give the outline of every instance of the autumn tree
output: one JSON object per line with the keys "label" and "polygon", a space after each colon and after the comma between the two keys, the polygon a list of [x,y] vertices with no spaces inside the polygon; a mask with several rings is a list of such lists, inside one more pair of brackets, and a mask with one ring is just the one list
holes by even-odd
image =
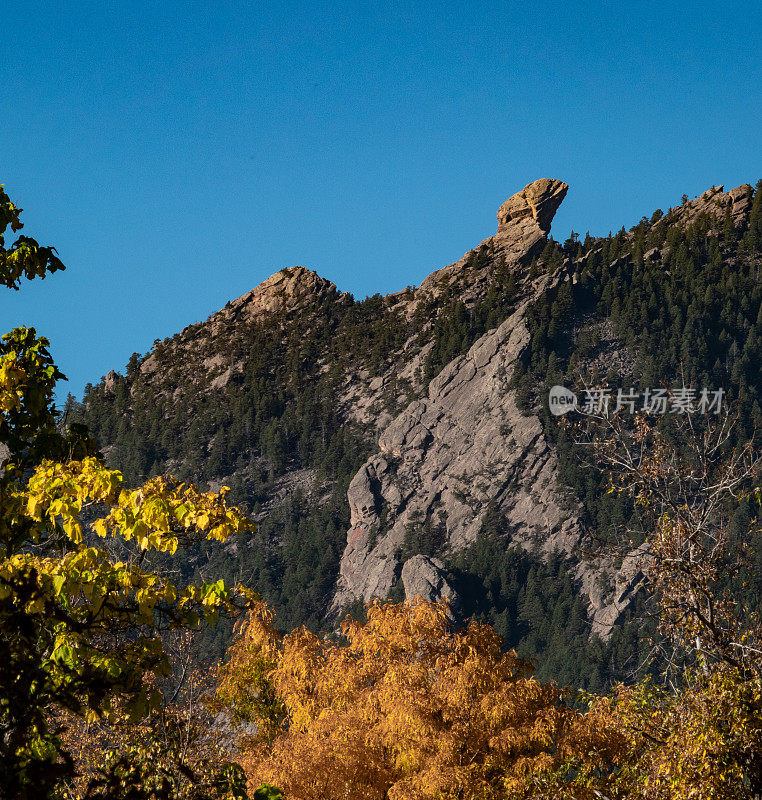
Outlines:
{"label": "autumn tree", "polygon": [[[0,346],[0,670],[0,783],[5,797],[17,799],[50,797],[62,779],[74,773],[73,761],[51,721],[59,711],[90,719],[106,718],[120,710],[136,721],[160,707],[161,697],[154,680],[169,672],[169,662],[159,634],[163,630],[213,624],[220,614],[235,614],[253,604],[253,594],[242,586],[228,587],[220,581],[182,587],[144,568],[144,556],[148,551],[170,552],[199,539],[224,541],[231,533],[247,530],[250,524],[235,509],[226,507],[223,488],[219,493],[203,492],[169,478],[157,478],[136,489],[125,488],[120,472],[105,467],[85,429],[74,425],[65,433],[58,431],[53,396],[56,383],[64,377],[51,358],[48,341],[30,328],[18,328],[3,336]],[[0,284],[18,290],[22,279],[40,278],[64,268],[55,250],[23,235],[7,246],[4,234],[21,230],[20,210],[0,187]],[[122,539],[134,544],[135,558],[117,562],[97,540]],[[82,519],[83,512],[94,518],[88,530]]]}
{"label": "autumn tree", "polygon": [[739,593],[754,586],[757,576],[751,548],[756,522],[752,519],[745,530],[734,531],[734,517],[740,503],[759,501],[759,456],[755,453],[752,441],[736,446],[733,440],[733,421],[728,414],[697,422],[689,415],[673,418],[668,426],[661,426],[640,414],[631,425],[621,415],[600,415],[588,422],[586,428],[595,461],[609,471],[609,491],[629,496],[638,512],[638,524],[608,543],[622,556],[636,557],[642,573],[642,586],[655,601],[660,635],[705,671],[717,663],[736,669],[762,668],[762,626],[757,608],[746,608]]}
{"label": "autumn tree", "polygon": [[639,508],[642,527],[618,542],[623,555],[637,546],[644,585],[657,605],[662,636],[674,645],[670,680],[661,685],[649,678],[605,696],[575,694],[573,705],[559,688],[535,681],[530,664],[502,651],[499,638],[489,626],[473,623],[457,631],[451,627],[444,607],[423,603],[375,603],[367,609],[367,623],[346,619],[342,625],[343,642],[317,636],[301,629],[280,637],[271,610],[259,605],[239,627],[227,664],[221,668],[218,701],[234,719],[258,723],[258,735],[243,742],[242,763],[253,786],[265,780],[279,784],[293,800],[356,798],[564,798],[622,800],[740,800],[762,795],[762,680],[758,663],[759,629],[755,616],[733,601],[732,580],[754,576],[730,524],[739,499],[754,498],[758,467],[751,448],[734,448],[727,418],[697,429],[687,418],[666,433],[643,418],[625,429],[609,416],[601,438],[591,441],[599,463],[611,466],[611,491],[630,494]]}
{"label": "autumn tree", "polygon": [[283,787],[285,796],[293,800],[350,799],[519,798],[544,795],[544,790],[568,797],[590,797],[597,773],[611,762],[608,754],[623,746],[617,731],[573,710],[556,686],[541,684],[532,677],[532,665],[501,649],[500,637],[488,626],[474,622],[459,631],[452,630],[445,607],[422,602],[393,604],[376,602],[368,607],[366,624],[347,618],[341,626],[346,642],[334,642],[300,629],[281,638],[274,629],[272,612],[262,607],[241,624],[227,664],[221,670],[218,698],[234,716],[259,723],[259,735],[246,746],[240,760],[254,786],[265,780]]}
{"label": "autumn tree", "polygon": [[605,754],[611,767],[608,780],[600,788],[605,797],[632,800],[757,800],[762,794],[762,680],[758,675],[724,666],[711,672],[685,673],[681,687],[664,687],[647,680],[630,687],[620,687],[614,697],[599,699],[588,714],[590,723],[595,715],[603,727],[617,730],[623,738],[623,748]]}
{"label": "autumn tree", "polygon": [[624,416],[604,413],[587,418],[579,442],[589,445],[596,463],[609,471],[609,491],[630,497],[635,506],[637,523],[604,545],[604,555],[628,556],[639,564],[641,585],[655,610],[660,638],[656,643],[666,681],[661,688],[647,679],[630,688],[620,687],[616,697],[595,701],[606,720],[626,737],[625,751],[618,755],[611,796],[679,800],[713,798],[732,800],[762,796],[762,624],[753,601],[759,576],[751,551],[753,535],[759,530],[754,518],[739,527],[733,523],[741,503],[759,504],[759,459],[752,442],[734,444],[733,419],[727,414],[698,421],[685,415],[658,422],[638,415],[632,423]]}

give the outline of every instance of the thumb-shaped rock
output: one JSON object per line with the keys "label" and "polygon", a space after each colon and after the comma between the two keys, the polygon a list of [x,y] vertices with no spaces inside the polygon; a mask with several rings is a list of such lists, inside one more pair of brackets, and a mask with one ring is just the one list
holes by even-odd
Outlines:
{"label": "thumb-shaped rock", "polygon": [[497,212],[498,228],[498,233],[507,226],[513,226],[528,218],[532,218],[544,235],[550,231],[552,219],[561,204],[568,190],[568,184],[557,179],[544,178],[533,182],[504,202]]}

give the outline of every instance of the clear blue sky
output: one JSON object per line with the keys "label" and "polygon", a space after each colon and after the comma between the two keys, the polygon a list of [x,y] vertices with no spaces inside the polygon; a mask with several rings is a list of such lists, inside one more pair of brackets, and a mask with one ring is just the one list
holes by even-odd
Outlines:
{"label": "clear blue sky", "polygon": [[32,323],[53,341],[53,350],[75,393],[153,342],[205,317],[285,265],[307,265],[359,297],[419,283],[431,270],[455,260],[495,229],[495,211],[506,197],[538,177],[559,177],[572,186],[554,224],[555,238],[566,239],[571,229],[605,234],[716,183],[730,187],[762,177],[762,27],[758,3],[613,2],[301,3],[273,2],[21,2],[4,4],[0,33],[1,183],[25,209],[26,233],[57,247],[69,270],[0,296],[0,328]]}

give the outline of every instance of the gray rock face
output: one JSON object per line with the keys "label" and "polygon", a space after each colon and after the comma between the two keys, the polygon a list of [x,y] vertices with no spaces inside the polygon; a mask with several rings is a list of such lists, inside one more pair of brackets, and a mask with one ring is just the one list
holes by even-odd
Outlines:
{"label": "gray rock face", "polygon": [[[645,546],[640,546],[629,553],[624,559],[619,569],[614,569],[614,565],[609,561],[596,564],[594,569],[590,564],[579,564],[576,575],[580,580],[582,592],[589,597],[593,634],[597,634],[604,639],[609,638],[641,586],[648,568],[648,552]],[[611,585],[609,589],[604,588],[607,584]]]}
{"label": "gray rock face", "polygon": [[[465,355],[454,360],[430,383],[428,397],[412,403],[390,423],[380,436],[378,453],[366,462],[351,482],[348,493],[352,519],[333,606],[337,609],[357,598],[386,597],[399,576],[399,555],[407,529],[427,525],[434,529],[446,550],[458,551],[476,539],[488,507],[495,504],[511,525],[514,540],[528,546],[536,541],[547,553],[557,549],[569,551],[580,537],[576,513],[561,507],[562,492],[557,484],[557,459],[546,441],[537,415],[523,415],[516,405],[515,393],[508,385],[515,363],[530,340],[525,315],[530,300],[526,299],[504,323],[478,340]],[[535,288],[541,292],[552,279],[548,278]]]}
{"label": "gray rock face", "polygon": [[[381,431],[378,453],[371,457],[356,474],[347,490],[352,519],[333,603],[336,612],[357,598],[386,597],[400,576],[400,555],[407,531],[426,526],[438,537],[444,550],[457,551],[475,540],[489,506],[496,505],[512,527],[514,540],[529,545],[536,541],[546,550],[570,550],[579,537],[576,513],[561,508],[555,455],[547,444],[538,416],[521,414],[509,383],[515,364],[530,340],[525,313],[531,301],[562,276],[545,276],[530,288],[514,313],[502,324],[479,339],[466,354],[453,360],[429,384],[427,396],[410,404]],[[553,216],[569,188],[565,183],[552,179],[536,180],[503,204],[498,213],[498,232],[485,242],[496,256],[512,264],[528,257],[544,242]],[[416,294],[432,292],[464,268],[467,257],[427,277]],[[423,570],[420,560],[412,566]]]}
{"label": "gray rock face", "polygon": [[456,591],[448,580],[444,563],[439,559],[420,555],[416,555],[406,561],[402,569],[401,576],[406,599],[411,601],[419,597],[429,602],[449,601],[451,609],[456,610],[459,605],[459,598]]}

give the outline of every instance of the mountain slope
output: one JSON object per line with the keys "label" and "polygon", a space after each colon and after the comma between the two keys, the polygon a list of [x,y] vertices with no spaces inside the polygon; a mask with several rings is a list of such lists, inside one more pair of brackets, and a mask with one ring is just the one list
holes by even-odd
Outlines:
{"label": "mountain slope", "polygon": [[[500,622],[507,643],[539,656],[544,649],[584,651],[587,663],[557,667],[572,680],[608,679],[636,657],[637,643],[624,624],[636,602],[634,565],[587,564],[575,550],[587,532],[609,530],[626,520],[629,510],[601,491],[600,478],[585,467],[546,408],[546,386],[572,379],[581,370],[605,375],[623,387],[673,379],[680,364],[692,380],[731,387],[749,421],[759,416],[759,352],[762,330],[760,191],[745,185],[727,193],[716,189],[608,238],[569,239],[562,246],[547,238],[552,218],[569,187],[547,178],[527,186],[500,207],[497,232],[453,264],[431,274],[419,287],[358,302],[306,268],[284,269],[213,316],[130,360],[124,377],[112,372],[69,410],[91,425],[109,458],[131,480],[164,470],[184,478],[232,485],[234,497],[261,522],[254,537],[231,543],[223,557],[194,552],[181,568],[204,572],[210,558],[222,558],[215,568],[247,579],[278,607],[281,625],[330,625],[342,610],[372,596],[399,596],[406,586],[455,587],[466,610]],[[588,646],[591,631],[612,637],[607,645]]]}

